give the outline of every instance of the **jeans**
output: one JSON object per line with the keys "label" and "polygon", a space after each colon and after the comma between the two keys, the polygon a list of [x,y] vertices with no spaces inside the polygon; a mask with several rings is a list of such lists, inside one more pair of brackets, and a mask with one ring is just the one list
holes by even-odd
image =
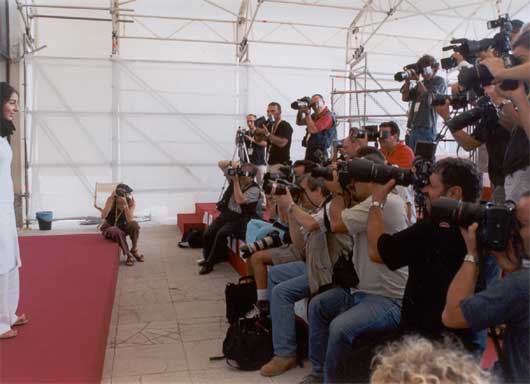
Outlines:
{"label": "jeans", "polygon": [[412,129],[408,135],[406,135],[405,140],[406,144],[416,152],[416,145],[418,141],[426,141],[430,143],[434,142],[436,138],[436,127],[417,127]]}
{"label": "jeans", "polygon": [[296,341],[295,320],[294,303],[309,296],[309,289],[306,264],[301,261],[297,261],[270,267],[268,274],[268,285],[270,301],[270,312],[272,320],[274,354],[277,356],[288,357],[292,357],[296,356],[297,345]]}
{"label": "jeans", "polygon": [[324,382],[329,383],[336,382],[338,370],[356,338],[369,331],[381,331],[397,329],[400,321],[402,300],[359,292],[351,294],[349,289],[336,288],[325,292],[313,298],[309,306],[309,357],[313,366],[313,374],[317,376],[324,376]]}

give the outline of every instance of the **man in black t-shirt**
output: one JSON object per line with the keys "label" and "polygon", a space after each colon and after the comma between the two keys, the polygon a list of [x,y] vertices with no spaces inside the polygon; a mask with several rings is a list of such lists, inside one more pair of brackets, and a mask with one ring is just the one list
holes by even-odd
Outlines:
{"label": "man in black t-shirt", "polygon": [[[479,335],[468,329],[462,330],[451,330],[442,324],[442,314],[449,285],[460,267],[466,254],[466,245],[458,228],[448,228],[444,226],[438,226],[427,220],[423,220],[408,228],[393,235],[385,234],[381,207],[384,203],[387,195],[394,187],[395,182],[391,181],[384,186],[380,186],[373,195],[373,201],[368,218],[368,232],[369,254],[372,261],[386,264],[392,271],[408,265],[409,277],[404,294],[400,327],[402,333],[416,333],[432,339],[441,339],[445,333],[451,333],[459,338],[469,351],[479,353],[484,349],[484,335]],[[481,188],[481,177],[475,165],[467,160],[456,158],[445,158],[436,163],[435,168],[429,179],[430,183],[423,190],[427,197],[428,210],[432,201],[445,197],[474,203],[478,198]]]}
{"label": "man in black t-shirt", "polygon": [[293,129],[289,123],[281,119],[282,110],[280,104],[276,102],[272,102],[268,104],[267,115],[273,118],[274,122],[271,127],[265,128],[257,128],[256,131],[266,136],[269,144],[268,157],[269,170],[277,171],[280,166],[290,162],[290,149]]}

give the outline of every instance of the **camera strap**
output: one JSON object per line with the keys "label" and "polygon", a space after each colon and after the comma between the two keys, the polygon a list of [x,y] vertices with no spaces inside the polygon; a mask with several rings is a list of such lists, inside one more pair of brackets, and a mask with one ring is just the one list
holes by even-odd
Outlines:
{"label": "camera strap", "polygon": [[327,232],[332,232],[331,229],[331,225],[327,211],[327,206],[330,201],[331,201],[332,197],[331,195],[329,196],[328,196],[324,202],[323,206],[324,224]]}

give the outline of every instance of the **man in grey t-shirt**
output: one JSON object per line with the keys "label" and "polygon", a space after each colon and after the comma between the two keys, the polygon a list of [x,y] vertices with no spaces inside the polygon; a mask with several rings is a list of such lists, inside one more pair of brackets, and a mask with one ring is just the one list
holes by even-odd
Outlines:
{"label": "man in grey t-shirt", "polygon": [[[310,382],[336,382],[340,379],[337,375],[340,371],[347,353],[353,342],[366,332],[397,329],[400,321],[401,303],[408,275],[407,268],[392,271],[371,261],[368,254],[368,245],[366,233],[369,208],[373,205],[371,195],[374,187],[374,183],[353,182],[348,189],[352,191],[357,201],[363,201],[351,208],[344,207],[344,196],[348,194],[337,182],[327,186],[334,192],[334,200],[339,208],[330,213],[331,228],[337,233],[349,233],[354,239],[353,259],[355,268],[359,278],[359,283],[357,289],[334,288],[314,297],[309,306],[310,339],[309,354],[313,367],[312,373],[303,381]],[[408,222],[405,203],[397,194],[392,194],[383,208],[385,229],[393,233],[407,228]],[[385,157],[374,148],[374,152],[364,148],[362,153],[367,152],[362,158],[383,164]]]}

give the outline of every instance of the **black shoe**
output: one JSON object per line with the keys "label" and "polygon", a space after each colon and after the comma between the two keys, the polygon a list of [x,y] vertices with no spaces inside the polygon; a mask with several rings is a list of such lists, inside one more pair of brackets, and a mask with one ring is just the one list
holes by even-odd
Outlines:
{"label": "black shoe", "polygon": [[200,275],[203,275],[208,274],[213,271],[213,266],[210,265],[210,264],[206,264],[202,266],[199,272]]}
{"label": "black shoe", "polygon": [[204,260],[200,260],[197,264],[199,264],[197,265],[201,267],[207,264],[207,260],[206,259],[202,259]]}

